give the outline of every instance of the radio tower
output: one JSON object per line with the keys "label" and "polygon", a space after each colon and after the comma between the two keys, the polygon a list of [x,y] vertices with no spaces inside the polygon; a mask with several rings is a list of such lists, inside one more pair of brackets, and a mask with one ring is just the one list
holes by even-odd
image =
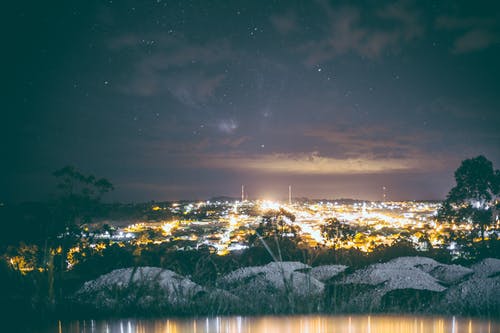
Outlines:
{"label": "radio tower", "polygon": [[241,185],[241,201],[242,203],[245,199],[244,185]]}
{"label": "radio tower", "polygon": [[382,191],[383,191],[382,195],[383,197],[383,201],[385,202],[387,198],[387,195],[386,190],[387,190],[386,186],[382,186]]}
{"label": "radio tower", "polygon": [[292,187],[293,186],[289,185],[289,193],[288,197],[289,205],[293,204],[292,203]]}

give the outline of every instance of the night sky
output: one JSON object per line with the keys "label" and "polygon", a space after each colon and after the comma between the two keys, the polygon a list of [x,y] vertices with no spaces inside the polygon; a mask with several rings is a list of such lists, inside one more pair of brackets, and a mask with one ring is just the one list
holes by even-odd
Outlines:
{"label": "night sky", "polygon": [[125,201],[203,199],[221,195],[239,196],[241,184],[245,184],[249,197],[285,198],[290,183],[296,196],[315,198],[343,198],[382,199],[382,186],[386,186],[388,199],[442,199],[453,184],[453,173],[463,159],[483,154],[500,168],[500,1],[278,1],[264,0],[242,1],[19,1],[2,8],[4,31],[2,54],[4,68],[2,78],[0,201],[45,200],[54,191],[53,171],[69,164],[100,177],[107,177],[117,188],[107,199]]}

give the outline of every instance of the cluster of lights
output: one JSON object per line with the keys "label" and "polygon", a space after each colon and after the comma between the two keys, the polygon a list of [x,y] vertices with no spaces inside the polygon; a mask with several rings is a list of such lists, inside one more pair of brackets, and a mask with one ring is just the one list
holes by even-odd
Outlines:
{"label": "cluster of lights", "polygon": [[[277,214],[290,213],[296,217],[293,221],[283,214],[279,220],[289,225],[298,227],[300,240],[307,245],[313,247],[318,245],[335,248],[354,248],[368,252],[381,245],[391,246],[403,234],[419,249],[424,250],[431,246],[444,246],[446,237],[452,233],[461,232],[469,235],[474,229],[470,223],[436,223],[436,214],[440,203],[404,201],[400,202],[320,202],[284,203],[268,200],[244,201],[210,201],[175,203],[165,206],[153,205],[150,210],[155,211],[167,210],[180,218],[172,220],[156,222],[140,222],[121,228],[114,228],[114,232],[104,231],[85,232],[92,236],[91,240],[69,249],[66,258],[69,269],[77,264],[87,251],[99,252],[105,249],[107,245],[115,243],[122,247],[128,243],[138,246],[150,244],[159,244],[167,242],[186,241],[194,248],[207,245],[220,255],[248,248],[247,237],[253,233],[262,220],[262,216],[270,212]],[[336,218],[353,231],[350,237],[339,239],[329,239],[321,229],[330,218]],[[8,258],[10,264],[23,272],[36,269],[25,254]],[[497,216],[496,225],[487,227],[486,236],[498,237],[499,223]],[[448,248],[452,251],[456,251],[457,245],[450,242]],[[202,210],[205,214],[203,218],[197,218]],[[475,241],[480,241],[479,235],[475,235]],[[184,245],[178,250],[187,249]]]}

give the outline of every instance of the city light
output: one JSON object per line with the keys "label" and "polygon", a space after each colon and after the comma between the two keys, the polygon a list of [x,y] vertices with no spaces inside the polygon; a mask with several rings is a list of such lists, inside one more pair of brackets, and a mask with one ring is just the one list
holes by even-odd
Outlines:
{"label": "city light", "polygon": [[[82,241],[79,245],[69,249],[66,255],[67,268],[70,269],[89,253],[99,253],[112,244],[140,246],[151,244],[169,244],[179,250],[199,249],[204,246],[219,255],[226,255],[232,252],[244,250],[250,246],[249,237],[253,235],[266,216],[275,216],[276,220],[271,220],[293,228],[293,233],[285,232],[282,237],[297,237],[301,246],[313,248],[318,246],[335,249],[356,249],[363,252],[371,252],[379,246],[390,246],[403,239],[419,251],[426,251],[432,248],[445,247],[453,254],[459,254],[460,248],[451,238],[451,234],[471,235],[472,241],[477,242],[482,240],[470,223],[449,223],[436,221],[436,215],[441,203],[433,202],[401,201],[397,202],[361,201],[307,201],[291,203],[267,200],[246,200],[244,201],[208,201],[176,203],[150,206],[152,212],[165,211],[177,218],[155,221],[139,220],[132,224],[121,227],[114,227],[111,233],[107,230],[85,230],[92,238],[82,235]],[[23,253],[10,257],[9,262],[13,268],[26,272],[36,269],[30,249],[26,249]],[[334,218],[350,231],[348,237],[327,237],[323,229],[328,220]],[[498,223],[485,228],[485,239],[497,238],[499,227]]]}

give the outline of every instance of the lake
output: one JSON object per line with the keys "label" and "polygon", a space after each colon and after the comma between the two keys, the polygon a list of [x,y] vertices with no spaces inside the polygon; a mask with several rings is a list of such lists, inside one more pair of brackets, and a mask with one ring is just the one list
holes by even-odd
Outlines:
{"label": "lake", "polygon": [[160,333],[203,333],[207,332],[264,333],[284,332],[293,333],[401,333],[491,333],[500,332],[500,322],[496,320],[490,320],[447,317],[393,316],[332,316],[308,315],[306,316],[267,316],[245,317],[238,316],[224,317],[204,317],[185,319],[150,319],[92,320],[64,322],[59,322],[51,329],[44,332],[79,333],[105,332],[116,333],[144,333],[149,332]]}

